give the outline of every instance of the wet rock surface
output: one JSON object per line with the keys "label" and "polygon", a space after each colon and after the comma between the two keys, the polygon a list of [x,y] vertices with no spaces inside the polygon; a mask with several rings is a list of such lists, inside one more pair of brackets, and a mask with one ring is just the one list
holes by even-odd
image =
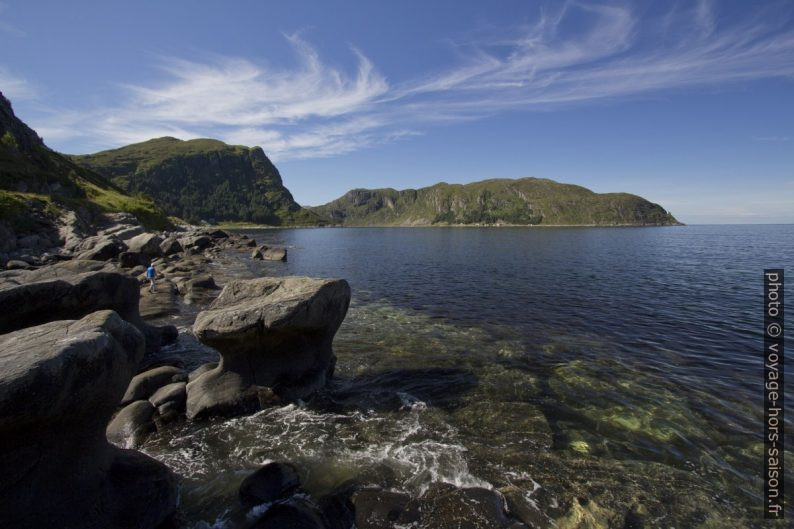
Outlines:
{"label": "wet rock surface", "polygon": [[273,393],[285,399],[305,398],[324,386],[333,371],[335,359],[332,348],[333,337],[346,314],[350,300],[350,288],[346,281],[293,277],[281,278],[266,278],[228,283],[209,309],[199,314],[192,330],[201,342],[218,350],[222,356],[218,367],[194,379],[188,386],[188,417],[235,413],[236,409],[243,413],[256,409]]}

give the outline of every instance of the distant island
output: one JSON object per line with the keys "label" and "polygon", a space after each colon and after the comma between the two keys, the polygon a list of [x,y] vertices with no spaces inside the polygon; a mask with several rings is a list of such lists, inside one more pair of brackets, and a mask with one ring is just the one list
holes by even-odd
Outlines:
{"label": "distant island", "polygon": [[393,189],[354,189],[338,199],[322,206],[311,208],[317,215],[333,224],[348,226],[418,226],[449,225],[531,225],[658,226],[681,224],[671,214],[659,205],[638,196],[626,193],[596,193],[581,186],[559,183],[549,179],[523,178],[519,179],[492,179],[463,185],[443,183],[418,189],[397,190]]}

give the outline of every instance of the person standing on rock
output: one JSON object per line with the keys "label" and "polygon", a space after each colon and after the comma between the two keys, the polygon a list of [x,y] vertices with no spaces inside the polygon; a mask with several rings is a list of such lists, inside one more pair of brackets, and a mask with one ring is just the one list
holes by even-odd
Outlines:
{"label": "person standing on rock", "polygon": [[150,263],[146,271],[146,278],[150,281],[150,286],[149,291],[153,293],[155,292],[155,283],[156,271],[154,267],[153,263]]}

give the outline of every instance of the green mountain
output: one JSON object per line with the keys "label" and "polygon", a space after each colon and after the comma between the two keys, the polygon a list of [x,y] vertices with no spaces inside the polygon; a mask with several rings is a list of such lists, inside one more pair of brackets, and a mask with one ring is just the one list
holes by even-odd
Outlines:
{"label": "green mountain", "polygon": [[595,193],[581,186],[560,183],[547,179],[524,178],[520,179],[493,179],[463,185],[442,183],[416,190],[410,189],[399,191],[392,189],[356,189],[329,203],[311,210],[334,224],[353,226],[383,225],[387,226],[458,225],[596,225],[603,226],[626,225],[675,225],[680,223],[662,207],[638,196],[625,193]]}
{"label": "green mountain", "polygon": [[67,157],[49,149],[35,132],[15,116],[10,102],[0,93],[0,221],[20,233],[34,229],[31,218],[48,219],[53,222],[65,210],[78,210],[84,213],[93,214],[104,212],[128,212],[133,214],[144,224],[154,229],[161,229],[172,226],[166,214],[149,199],[143,196],[129,196],[121,189],[97,173],[75,163]]}
{"label": "green mountain", "polygon": [[231,146],[217,140],[199,139],[184,141],[168,136],[90,155],[72,156],[73,160],[96,171],[129,193],[143,193],[152,197],[167,213],[191,222],[246,222],[275,225],[317,224],[320,220],[317,216],[298,205],[283,184],[279,173],[260,147]]}

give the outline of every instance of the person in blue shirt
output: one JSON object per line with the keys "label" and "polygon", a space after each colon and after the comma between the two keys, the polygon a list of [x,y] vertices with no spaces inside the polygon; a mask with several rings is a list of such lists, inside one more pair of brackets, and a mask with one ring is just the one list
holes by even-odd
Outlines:
{"label": "person in blue shirt", "polygon": [[155,283],[156,271],[153,264],[150,264],[146,271],[146,278],[150,281],[150,285],[149,292],[155,292]]}

